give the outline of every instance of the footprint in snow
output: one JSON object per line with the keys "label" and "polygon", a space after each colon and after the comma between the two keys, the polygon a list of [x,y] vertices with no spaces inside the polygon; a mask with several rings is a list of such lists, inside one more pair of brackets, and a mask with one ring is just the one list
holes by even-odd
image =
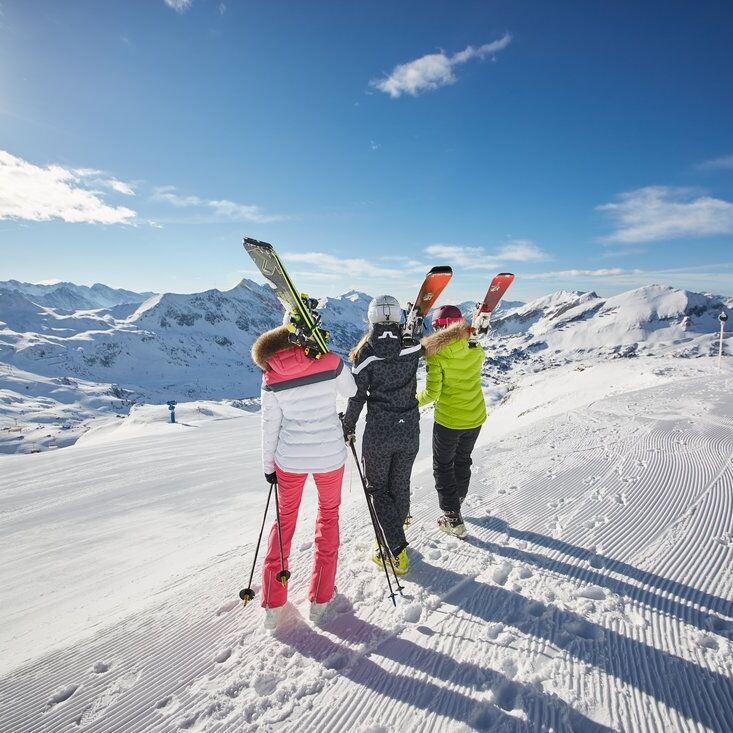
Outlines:
{"label": "footprint in snow", "polygon": [[597,586],[592,586],[581,589],[574,594],[576,598],[581,598],[600,601],[601,600],[606,600],[607,594],[605,590]]}
{"label": "footprint in snow", "polygon": [[72,697],[79,688],[79,685],[72,684],[57,690],[49,699],[45,708],[48,710],[66,701]]}
{"label": "footprint in snow", "polygon": [[603,636],[603,632],[598,626],[582,620],[576,620],[565,623],[565,630],[571,634],[585,640],[600,640]]}
{"label": "footprint in snow", "polygon": [[253,687],[255,691],[259,696],[263,697],[271,695],[277,689],[278,679],[275,675],[265,674],[255,680]]}
{"label": "footprint in snow", "polygon": [[217,653],[214,658],[215,662],[220,664],[228,660],[231,656],[232,652],[231,648],[226,648]]}
{"label": "footprint in snow", "polygon": [[719,648],[719,644],[717,640],[713,637],[705,634],[699,636],[696,640],[696,644],[702,649],[717,651]]}
{"label": "footprint in snow", "polygon": [[598,527],[602,526],[608,523],[608,517],[601,515],[596,515],[589,520],[584,523],[584,527],[587,529],[594,529]]}
{"label": "footprint in snow", "polygon": [[508,579],[511,569],[511,565],[508,563],[504,563],[499,567],[495,569],[492,574],[492,579],[496,584],[501,585],[505,585]]}
{"label": "footprint in snow", "polygon": [[110,686],[105,689],[88,705],[83,710],[74,720],[77,725],[83,727],[101,719],[112,705],[116,704],[123,695],[133,688],[138,679],[138,673],[130,672],[115,680]]}
{"label": "footprint in snow", "polygon": [[110,665],[102,661],[97,661],[93,666],[91,672],[94,674],[103,674],[109,671]]}
{"label": "footprint in snow", "polygon": [[235,599],[225,603],[217,609],[216,614],[217,617],[229,612],[239,606],[240,600]]}
{"label": "footprint in snow", "polygon": [[175,698],[171,695],[169,695],[157,701],[153,707],[157,710],[163,710],[169,707]]}

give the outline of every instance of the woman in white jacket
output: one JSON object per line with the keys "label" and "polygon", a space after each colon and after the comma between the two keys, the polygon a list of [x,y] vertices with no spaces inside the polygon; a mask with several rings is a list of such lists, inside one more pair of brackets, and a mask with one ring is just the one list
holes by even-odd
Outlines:
{"label": "woman in white jacket", "polygon": [[[306,357],[303,349],[288,342],[288,327],[282,326],[262,334],[252,347],[252,359],[263,371],[262,400],[262,454],[265,477],[269,483],[277,483],[284,568],[288,568],[288,559],[303,489],[308,474],[313,474],[318,494],[318,512],[316,521],[314,558],[308,595],[311,604],[311,615],[317,617],[333,596],[339,543],[338,516],[346,450],[336,404],[337,393],[349,398],[356,393],[356,386],[350,371],[336,354],[329,353],[316,360]],[[276,580],[281,567],[276,523],[269,533],[268,548],[263,570],[262,606],[268,609],[267,625],[276,626],[279,611],[287,600],[287,587]]]}

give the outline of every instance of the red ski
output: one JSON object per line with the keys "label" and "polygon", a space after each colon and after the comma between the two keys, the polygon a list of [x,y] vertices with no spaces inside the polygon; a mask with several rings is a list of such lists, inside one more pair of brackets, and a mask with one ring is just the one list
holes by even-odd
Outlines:
{"label": "red ski", "polygon": [[414,304],[408,303],[406,320],[403,332],[403,338],[406,343],[416,343],[419,339],[422,332],[422,326],[424,318],[434,305],[440,295],[452,277],[452,268],[448,266],[435,266],[428,272],[421,286]]}
{"label": "red ski", "polygon": [[513,281],[515,276],[511,273],[500,273],[493,278],[482,303],[478,304],[473,323],[473,330],[476,335],[484,335],[488,332],[491,314],[494,310]]}

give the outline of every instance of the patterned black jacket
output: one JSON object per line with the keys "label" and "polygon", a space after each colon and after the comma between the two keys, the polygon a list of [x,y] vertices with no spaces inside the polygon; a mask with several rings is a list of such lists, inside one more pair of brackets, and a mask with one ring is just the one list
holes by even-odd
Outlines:
{"label": "patterned black jacket", "polygon": [[402,342],[399,327],[395,324],[376,324],[370,333],[350,355],[354,365],[352,370],[357,386],[357,394],[350,399],[344,418],[344,427],[347,433],[353,433],[365,402],[367,406],[366,422],[368,426],[381,427],[388,429],[397,426],[419,430],[419,412],[416,396],[417,370],[422,351],[421,344],[405,347]]}

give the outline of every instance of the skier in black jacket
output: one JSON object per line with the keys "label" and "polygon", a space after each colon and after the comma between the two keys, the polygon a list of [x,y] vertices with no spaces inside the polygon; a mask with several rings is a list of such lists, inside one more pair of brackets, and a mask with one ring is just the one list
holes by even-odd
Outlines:
{"label": "skier in black jacket", "polygon": [[[363,439],[362,454],[368,490],[373,498],[374,508],[384,533],[396,573],[405,574],[408,566],[404,525],[409,513],[411,471],[419,446],[419,413],[416,395],[416,374],[423,347],[419,345],[405,346],[402,341],[401,322],[403,313],[397,300],[391,296],[379,296],[370,303],[368,315],[370,329],[350,354],[357,388],[357,394],[350,399],[343,420],[344,434],[347,441],[352,439],[365,401],[367,405],[366,426]],[[381,563],[376,547],[372,557],[374,562]]]}

